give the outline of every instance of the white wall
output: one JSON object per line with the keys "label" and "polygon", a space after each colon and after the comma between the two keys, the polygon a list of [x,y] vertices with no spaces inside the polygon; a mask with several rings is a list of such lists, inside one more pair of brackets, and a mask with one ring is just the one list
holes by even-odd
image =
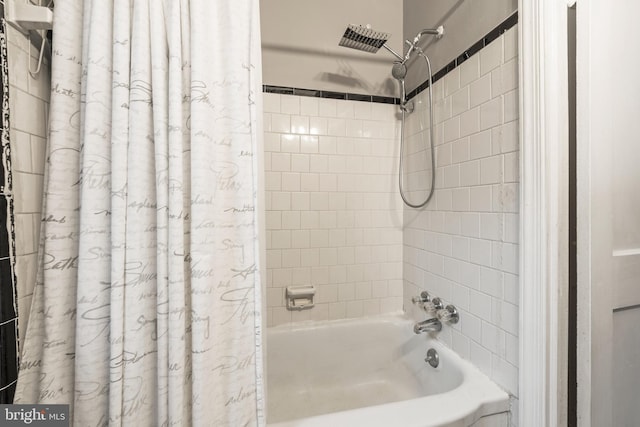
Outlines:
{"label": "white wall", "polygon": [[[421,29],[428,28],[435,28],[443,24],[445,28],[445,35],[440,41],[426,36],[421,44],[431,61],[434,73],[442,68],[479,40],[517,10],[518,0],[459,0],[455,1],[435,0],[428,1],[420,0],[404,0],[404,38],[412,40]],[[412,90],[426,80],[426,66],[423,59],[419,59],[412,65],[407,77],[408,90]]]}
{"label": "white wall", "polygon": [[347,24],[371,25],[373,29],[392,34],[387,44],[396,51],[402,51],[402,40],[403,5],[402,0],[261,0],[261,27],[263,63],[263,84],[281,86],[385,96],[397,96],[397,86],[390,74],[394,57],[383,48],[375,54],[337,46]]}
{"label": "white wall", "polygon": [[15,205],[16,267],[20,337],[24,337],[29,313],[37,269],[37,254],[39,238],[46,143],[46,133],[50,93],[50,67],[47,59],[43,64],[40,72],[35,79],[28,73],[29,61],[33,70],[37,69],[38,48],[33,46],[29,50],[29,42],[26,36],[7,25],[8,38],[8,59],[10,90],[10,138],[12,162],[13,186]]}
{"label": "white wall", "polygon": [[[518,393],[518,239],[519,229],[518,200],[519,182],[517,25],[434,84],[436,131],[436,189],[434,199],[422,210],[404,209],[404,308],[417,320],[423,320],[428,316],[410,303],[410,298],[424,289],[459,308],[460,320],[458,324],[444,327],[439,337],[463,357],[469,360],[515,397]],[[408,151],[420,157],[418,162],[406,162],[412,169],[406,171],[409,175],[429,166],[420,150],[427,138],[429,121],[425,119],[428,91],[424,91],[415,98],[419,108],[407,119]]]}
{"label": "white wall", "polygon": [[[398,156],[396,106],[386,104],[305,97],[264,93],[265,119],[266,218],[267,240],[267,320],[269,326],[310,319],[322,320],[358,317],[402,310],[402,204],[397,193],[397,160]],[[315,307],[301,311],[288,311],[285,306],[285,288],[290,285],[314,285],[317,290]]]}

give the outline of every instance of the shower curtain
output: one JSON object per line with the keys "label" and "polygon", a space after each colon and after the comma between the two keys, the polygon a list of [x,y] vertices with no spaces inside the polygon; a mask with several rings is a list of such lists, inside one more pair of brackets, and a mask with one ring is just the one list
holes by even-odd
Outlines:
{"label": "shower curtain", "polygon": [[258,186],[258,151],[261,78],[258,0],[55,0],[49,140],[38,275],[27,333],[23,345],[15,403],[71,403],[74,425],[188,426],[247,426],[264,424],[264,406],[261,339],[261,306]]}

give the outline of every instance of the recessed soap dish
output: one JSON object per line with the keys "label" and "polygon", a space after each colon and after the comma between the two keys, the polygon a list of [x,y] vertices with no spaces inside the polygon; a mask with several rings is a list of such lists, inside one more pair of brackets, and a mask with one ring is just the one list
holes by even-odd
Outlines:
{"label": "recessed soap dish", "polygon": [[302,286],[290,286],[286,288],[287,310],[300,310],[312,308],[314,305],[314,298],[316,290],[314,286],[310,285],[306,285]]}

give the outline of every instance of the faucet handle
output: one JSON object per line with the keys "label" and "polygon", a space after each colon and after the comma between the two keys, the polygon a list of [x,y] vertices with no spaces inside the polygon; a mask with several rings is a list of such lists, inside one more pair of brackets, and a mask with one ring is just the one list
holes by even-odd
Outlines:
{"label": "faucet handle", "polygon": [[454,305],[448,305],[444,308],[442,308],[437,311],[437,317],[443,322],[447,322],[453,324],[458,323],[459,319],[459,314]]}
{"label": "faucet handle", "polygon": [[428,292],[426,291],[422,291],[419,296],[416,296],[412,297],[412,303],[415,304],[424,303],[430,301],[430,296]]}
{"label": "faucet handle", "polygon": [[444,308],[442,301],[438,297],[434,297],[428,301],[423,304],[423,309],[428,313],[437,313]]}

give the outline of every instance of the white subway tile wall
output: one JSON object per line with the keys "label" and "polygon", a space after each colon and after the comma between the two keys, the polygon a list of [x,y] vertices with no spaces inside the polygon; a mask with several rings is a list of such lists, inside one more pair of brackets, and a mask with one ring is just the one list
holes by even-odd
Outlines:
{"label": "white subway tile wall", "polygon": [[29,60],[32,68],[36,70],[39,52],[37,47],[29,47],[29,38],[7,25],[10,110],[10,130],[13,182],[16,248],[16,271],[18,299],[19,330],[20,338],[25,335],[37,269],[37,254],[39,239],[46,144],[46,134],[50,93],[50,66],[46,57],[39,73],[35,78],[29,73]]}
{"label": "white subway tile wall", "polygon": [[[460,313],[460,322],[452,327],[445,327],[438,337],[464,357],[469,360],[515,397],[518,392],[518,195],[519,182],[517,25],[509,30],[434,85],[436,128],[436,197],[422,210],[404,209],[404,308],[416,320],[423,320],[427,315],[411,303],[410,299],[424,289],[456,306]],[[406,129],[409,156],[405,159],[408,193],[414,202],[424,196],[431,171],[425,142],[429,140],[428,92],[424,91],[415,98],[416,112],[408,117]]]}
{"label": "white subway tile wall", "polygon": [[[327,320],[367,316],[402,310],[402,224],[403,208],[397,189],[398,130],[397,105],[264,93],[267,256],[267,321],[269,326],[306,320]],[[315,308],[299,311],[286,310],[285,292],[286,286],[314,285],[316,289]]]}

